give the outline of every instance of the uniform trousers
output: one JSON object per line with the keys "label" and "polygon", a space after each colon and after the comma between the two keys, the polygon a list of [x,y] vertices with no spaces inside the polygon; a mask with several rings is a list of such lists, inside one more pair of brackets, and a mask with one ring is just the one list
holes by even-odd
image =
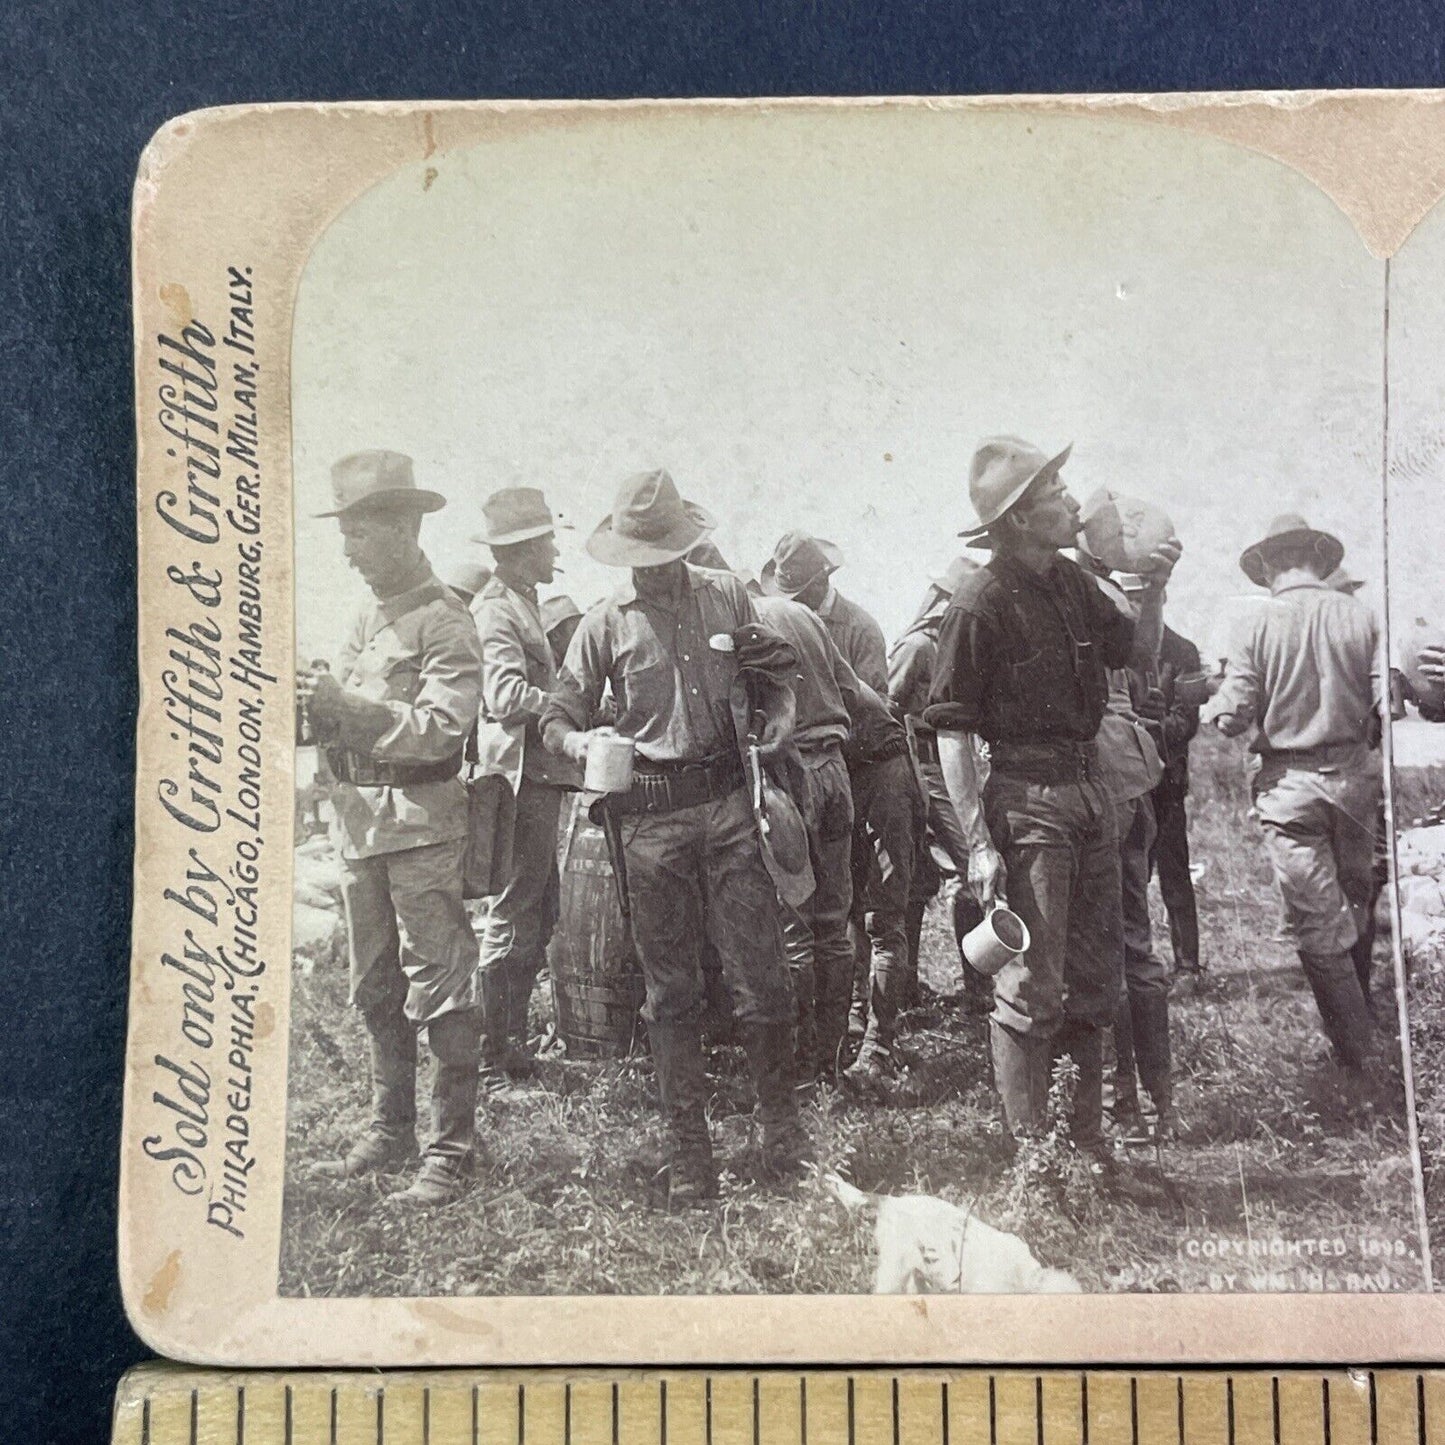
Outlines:
{"label": "uniform trousers", "polygon": [[473,1152],[477,1037],[480,1026],[477,947],[462,900],[462,859],[466,841],[460,839],[359,859],[341,859],[341,896],[348,931],[351,1003],[361,1011],[372,1040],[373,1127],[395,1137],[413,1132],[415,1125],[415,1076],[417,1031],[424,1026],[439,1068],[433,1094],[435,1133],[432,1152],[460,1159]]}
{"label": "uniform trousers", "polygon": [[891,1049],[909,966],[907,918],[915,859],[924,824],[924,803],[910,757],[906,752],[895,757],[855,765],[850,772],[855,822],[852,859],[853,883],[853,920],[857,977],[866,981],[867,1016],[861,1052],[887,1054]]}
{"label": "uniform trousers", "polygon": [[1168,918],[1174,967],[1176,971],[1197,971],[1200,967],[1200,940],[1197,903],[1191,874],[1187,814],[1187,792],[1167,775],[1152,794],[1157,830],[1151,856]]}
{"label": "uniform trousers", "polygon": [[798,1061],[806,1074],[831,1069],[846,1034],[853,965],[853,946],[848,927],[852,898],[851,850],[854,824],[853,801],[848,771],[838,746],[803,752],[805,794],[801,802],[816,890],[799,909],[784,912],[783,934],[798,1010]]}
{"label": "uniform trousers", "polygon": [[[557,857],[558,826],[564,789],[523,777],[517,789],[510,864],[502,889],[488,900],[480,932],[480,969],[489,1012],[501,1009],[506,1017],[500,1031],[516,1040],[526,1035],[526,1009],[557,922],[560,890]],[[488,1034],[493,1034],[493,1019],[488,1019]]]}

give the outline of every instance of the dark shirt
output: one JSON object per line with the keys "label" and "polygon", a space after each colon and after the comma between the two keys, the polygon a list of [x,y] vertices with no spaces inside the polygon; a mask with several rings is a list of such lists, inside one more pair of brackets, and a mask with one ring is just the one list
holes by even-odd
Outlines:
{"label": "dark shirt", "polygon": [[541,728],[549,750],[560,751],[565,732],[589,728],[609,683],[617,710],[616,731],[635,739],[640,756],[654,762],[698,761],[737,748],[729,697],[737,666],[731,634],[758,618],[743,584],[731,574],[685,566],[679,576],[680,590],[667,597],[639,594],[631,576],[607,599],[588,610],[573,637],[555,686],[542,711]]}
{"label": "dark shirt", "polygon": [[839,650],[862,681],[880,695],[887,695],[888,683],[885,640],[880,626],[865,609],[839,593],[832,588],[817,610]]}
{"label": "dark shirt", "polygon": [[1166,710],[1158,735],[1166,773],[1161,784],[1181,794],[1188,790],[1188,745],[1197,733],[1200,719],[1200,706],[1183,703],[1178,696],[1177,680],[1181,677],[1199,674],[1202,669],[1198,647],[1166,625],[1163,629],[1159,658],[1157,685],[1162,693]]}
{"label": "dark shirt", "polygon": [[1087,573],[1070,559],[1058,555],[1045,575],[1037,575],[1006,554],[996,554],[987,565],[964,579],[944,616],[925,724],[939,730],[975,732],[987,742],[1091,741],[1096,735],[1108,700],[1108,670],[1128,664],[1136,623],[1116,606]]}

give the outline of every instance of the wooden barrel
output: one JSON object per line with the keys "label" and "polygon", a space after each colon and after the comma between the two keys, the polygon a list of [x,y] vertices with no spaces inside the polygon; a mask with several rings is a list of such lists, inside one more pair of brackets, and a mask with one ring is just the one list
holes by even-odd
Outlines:
{"label": "wooden barrel", "polygon": [[559,919],[548,954],[557,1029],[572,1058],[622,1057],[640,1045],[643,1027],[639,1012],[646,992],[629,925],[622,915],[604,832],[588,818],[581,794],[575,794],[565,816],[561,850]]}

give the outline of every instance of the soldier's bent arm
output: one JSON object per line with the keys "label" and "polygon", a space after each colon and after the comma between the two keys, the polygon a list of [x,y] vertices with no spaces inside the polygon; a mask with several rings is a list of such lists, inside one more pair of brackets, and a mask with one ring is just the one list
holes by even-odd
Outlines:
{"label": "soldier's bent arm", "polygon": [[1256,640],[1252,635],[1242,649],[1228,659],[1225,678],[1218,692],[1210,702],[1205,714],[1221,733],[1231,737],[1241,734],[1258,719],[1263,692],[1261,670],[1256,661]]}
{"label": "soldier's bent arm", "polygon": [[470,615],[460,608],[438,609],[422,623],[418,682],[411,701],[353,702],[342,717],[342,739],[349,747],[370,753],[377,761],[396,763],[440,763],[458,754],[477,717],[481,698],[481,662],[479,641]]}
{"label": "soldier's bent arm", "polygon": [[573,636],[553,690],[546,698],[541,712],[540,729],[544,744],[550,752],[561,755],[565,750],[565,739],[571,733],[587,730],[600,705],[610,672],[611,660],[605,609],[598,607],[586,614]]}
{"label": "soldier's bent arm", "polygon": [[984,816],[977,768],[976,738],[972,733],[944,729],[937,732],[940,766],[948,793],[961,826],[973,849],[992,847],[992,841]]}
{"label": "soldier's bent arm", "polygon": [[482,699],[488,716],[495,721],[506,724],[524,721],[527,717],[540,715],[546,702],[547,693],[527,680],[525,653],[521,641],[506,619],[498,615],[500,610],[488,604],[485,609],[479,609],[478,628],[482,641]]}

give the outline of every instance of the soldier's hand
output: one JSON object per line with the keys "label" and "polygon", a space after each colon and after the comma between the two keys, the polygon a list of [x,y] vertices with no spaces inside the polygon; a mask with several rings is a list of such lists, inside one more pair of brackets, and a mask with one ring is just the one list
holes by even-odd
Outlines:
{"label": "soldier's hand", "polygon": [[339,718],[344,710],[345,696],[342,688],[333,675],[326,669],[298,670],[297,679],[297,696],[307,704],[313,719],[320,721],[334,721]]}
{"label": "soldier's hand", "polygon": [[1424,677],[1438,684],[1445,683],[1445,647],[1437,646],[1429,646],[1421,649],[1419,656],[1419,670]]}
{"label": "soldier's hand", "polygon": [[1168,711],[1163,692],[1158,688],[1149,688],[1141,699],[1135,703],[1135,711],[1142,720],[1162,721],[1167,715]]}
{"label": "soldier's hand", "polygon": [[583,730],[570,731],[564,736],[562,745],[565,756],[579,764],[585,763],[590,742],[599,732],[610,731],[606,729]]}
{"label": "soldier's hand", "polygon": [[1182,544],[1177,537],[1171,537],[1152,551],[1140,570],[1140,575],[1144,577],[1155,587],[1164,586],[1183,552]]}
{"label": "soldier's hand", "polygon": [[1003,903],[1006,878],[1005,867],[1001,856],[991,842],[974,843],[970,851],[968,874],[969,888],[978,904],[986,911],[996,902]]}

